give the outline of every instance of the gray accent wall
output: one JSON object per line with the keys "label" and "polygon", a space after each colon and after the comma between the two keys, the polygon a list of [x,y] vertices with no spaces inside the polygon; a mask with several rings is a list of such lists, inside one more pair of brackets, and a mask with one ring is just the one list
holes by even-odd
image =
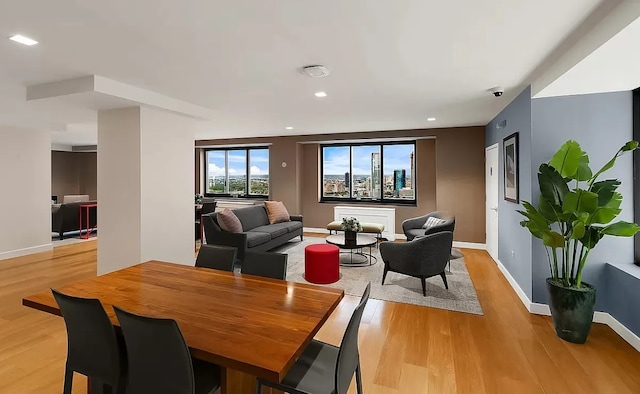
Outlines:
{"label": "gray accent wall", "polygon": [[[498,241],[499,245],[498,258],[525,293],[530,300],[532,296],[532,272],[531,268],[532,244],[532,235],[518,224],[523,218],[516,210],[522,209],[522,205],[504,200],[504,172],[503,139],[515,132],[519,132],[519,199],[531,201],[531,168],[532,152],[531,148],[532,126],[531,87],[529,86],[486,126],[486,147],[499,143],[499,195],[498,214],[499,230]],[[506,125],[498,129],[498,124],[506,121]]]}
{"label": "gray accent wall", "polygon": [[[533,201],[537,202],[539,195],[537,184],[537,170],[539,163],[547,162],[565,141],[572,139],[578,141],[590,157],[590,165],[594,172],[607,162],[623,144],[632,139],[632,92],[616,92],[610,93],[532,99],[532,163],[531,172]],[[603,311],[607,309],[609,294],[606,267],[606,262],[621,263],[633,263],[633,238],[605,237],[590,254],[585,271],[584,280],[596,286],[598,290],[596,309]],[[618,178],[623,182],[619,190],[623,196],[622,211],[619,220],[633,221],[633,178],[632,155],[628,154],[619,159],[615,167],[604,174],[600,179]],[[543,244],[536,239],[533,243],[532,252],[532,272],[533,302],[548,304],[544,279],[550,275],[546,255]]]}

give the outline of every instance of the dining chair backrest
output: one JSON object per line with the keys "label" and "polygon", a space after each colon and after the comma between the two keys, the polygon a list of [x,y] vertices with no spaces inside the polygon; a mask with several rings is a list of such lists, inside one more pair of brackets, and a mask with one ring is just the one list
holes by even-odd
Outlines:
{"label": "dining chair backrest", "polygon": [[338,358],[336,365],[335,379],[336,391],[337,394],[346,394],[353,377],[354,373],[359,365],[358,334],[361,321],[365,306],[369,298],[370,292],[370,283],[368,283],[360,301],[354,311],[348,324],[339,349]]}
{"label": "dining chair backrest", "polygon": [[276,279],[286,280],[288,254],[268,252],[257,252],[247,251],[241,266],[241,273],[246,274],[259,276]]}
{"label": "dining chair backrest", "polygon": [[115,331],[110,319],[98,299],[80,298],[64,294],[52,289],[53,296],[60,308],[66,327],[68,343],[67,368],[107,384],[113,387],[117,385],[121,374],[121,356]]}
{"label": "dining chair backrest", "polygon": [[194,266],[233,272],[235,260],[236,260],[237,248],[225,246],[204,244],[201,246]]}
{"label": "dining chair backrest", "polygon": [[202,205],[201,212],[202,215],[211,213],[216,211],[215,210],[217,205],[217,202],[216,201],[206,202],[208,201],[203,201]]}
{"label": "dining chair backrest", "polygon": [[128,361],[128,375],[127,394],[167,393],[176,394],[195,394],[195,384],[193,366],[189,349],[175,320],[154,318],[137,315],[114,306],[126,344]]}

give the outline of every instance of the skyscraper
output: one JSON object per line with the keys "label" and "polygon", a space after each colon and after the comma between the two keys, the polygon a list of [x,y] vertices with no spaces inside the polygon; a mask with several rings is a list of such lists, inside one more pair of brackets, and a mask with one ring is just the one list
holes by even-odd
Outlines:
{"label": "skyscraper", "polygon": [[371,192],[370,196],[373,198],[381,198],[381,188],[380,157],[380,153],[374,152],[371,157]]}
{"label": "skyscraper", "polygon": [[344,176],[344,185],[346,189],[348,189],[350,185],[350,173],[348,172],[346,172]]}
{"label": "skyscraper", "polygon": [[399,195],[399,191],[405,187],[406,187],[406,173],[405,169],[400,169],[398,170],[394,170],[394,179],[393,183],[394,189],[394,196],[398,196]]}
{"label": "skyscraper", "polygon": [[415,170],[414,157],[414,153],[413,150],[410,154],[410,180],[411,181],[407,182],[407,187],[409,187],[415,189]]}

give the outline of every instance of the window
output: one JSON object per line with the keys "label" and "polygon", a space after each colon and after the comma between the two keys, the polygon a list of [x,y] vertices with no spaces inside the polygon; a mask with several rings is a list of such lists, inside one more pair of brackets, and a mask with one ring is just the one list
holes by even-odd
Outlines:
{"label": "window", "polygon": [[415,193],[415,142],[392,143],[323,145],[321,149],[321,186],[322,192],[321,201],[367,201],[414,204],[416,200]]}
{"label": "window", "polygon": [[269,193],[269,148],[231,148],[229,149],[213,149],[205,151],[206,161],[206,195],[219,195],[257,197],[267,197]]}

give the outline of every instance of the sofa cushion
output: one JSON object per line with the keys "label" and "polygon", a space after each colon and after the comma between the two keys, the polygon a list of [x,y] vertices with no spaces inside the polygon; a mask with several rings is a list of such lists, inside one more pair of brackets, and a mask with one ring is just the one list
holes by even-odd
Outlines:
{"label": "sofa cushion", "polygon": [[273,239],[288,233],[288,231],[286,227],[278,226],[278,223],[273,225],[260,226],[251,230],[250,232],[261,232],[270,234],[271,238]]}
{"label": "sofa cushion", "polygon": [[289,233],[302,229],[303,226],[301,222],[297,221],[292,221],[288,222],[280,223],[272,225],[273,226],[281,226],[285,228],[286,228]]}
{"label": "sofa cushion", "polygon": [[265,208],[267,212],[269,223],[273,224],[290,221],[290,216],[284,204],[280,201],[265,201]]}
{"label": "sofa cushion", "polygon": [[253,207],[242,208],[233,210],[234,213],[238,218],[242,224],[242,228],[244,232],[251,230],[257,227],[269,224],[269,222],[266,211],[264,206],[251,206]]}
{"label": "sofa cushion", "polygon": [[232,211],[227,208],[217,214],[217,221],[221,229],[228,232],[235,233],[240,233],[244,230],[240,221],[233,211]]}
{"label": "sofa cushion", "polygon": [[246,232],[247,236],[247,247],[251,248],[268,242],[271,240],[271,235],[268,233],[253,231],[248,231],[250,232]]}

